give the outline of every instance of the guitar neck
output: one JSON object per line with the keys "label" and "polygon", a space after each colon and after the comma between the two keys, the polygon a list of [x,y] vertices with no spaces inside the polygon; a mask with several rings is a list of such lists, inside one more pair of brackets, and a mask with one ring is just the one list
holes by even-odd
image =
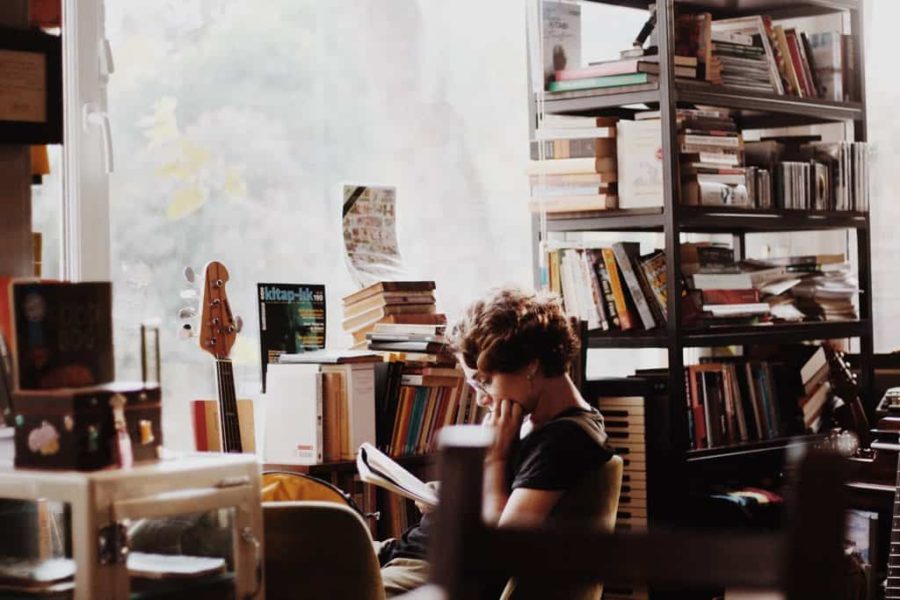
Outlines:
{"label": "guitar neck", "polygon": [[[884,596],[885,600],[896,599],[900,599],[900,511],[898,511],[898,503],[900,503],[900,488],[895,491],[887,567],[887,578]],[[898,455],[897,486],[900,486],[900,455]]]}
{"label": "guitar neck", "polygon": [[238,415],[233,373],[232,360],[227,359],[216,359],[216,368],[219,408],[219,417],[222,442],[221,447],[223,452],[230,453],[242,453],[242,449],[240,425]]}

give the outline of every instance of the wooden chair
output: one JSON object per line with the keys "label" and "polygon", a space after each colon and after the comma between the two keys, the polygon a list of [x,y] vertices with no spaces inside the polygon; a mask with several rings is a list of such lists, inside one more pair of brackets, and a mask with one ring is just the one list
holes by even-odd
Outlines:
{"label": "wooden chair", "polygon": [[435,538],[431,555],[433,585],[414,593],[410,598],[438,598],[454,600],[477,598],[485,582],[501,573],[517,576],[541,574],[549,580],[565,582],[593,582],[606,580],[671,589],[727,587],[783,591],[787,600],[840,598],[843,568],[844,478],[845,461],[831,455],[810,453],[798,467],[798,486],[793,490],[788,530],[774,533],[725,533],[706,530],[686,531],[652,531],[648,534],[605,533],[595,530],[559,526],[527,529],[487,528],[481,520],[482,462],[489,435],[483,428],[459,426],[444,429],[441,436],[440,472],[442,483],[442,499],[436,515]]}

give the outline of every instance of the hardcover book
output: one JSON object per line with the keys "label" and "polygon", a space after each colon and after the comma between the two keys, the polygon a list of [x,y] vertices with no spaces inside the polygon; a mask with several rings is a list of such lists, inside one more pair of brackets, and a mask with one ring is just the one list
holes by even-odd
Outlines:
{"label": "hardcover book", "polygon": [[110,282],[57,283],[33,282],[13,282],[10,292],[13,316],[13,333],[14,385],[19,389],[44,389],[87,386],[114,381],[113,337],[112,332],[112,288]]}
{"label": "hardcover book", "polygon": [[324,348],[326,337],[326,301],[324,285],[257,283],[258,288],[262,391],[266,390],[267,365],[278,361],[280,355],[286,353],[295,354]]}

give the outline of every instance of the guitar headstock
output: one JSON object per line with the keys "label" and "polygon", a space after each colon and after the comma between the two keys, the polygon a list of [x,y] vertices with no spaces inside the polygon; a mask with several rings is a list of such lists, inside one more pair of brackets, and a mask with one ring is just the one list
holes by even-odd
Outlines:
{"label": "guitar headstock", "polygon": [[239,326],[232,314],[225,289],[225,285],[229,279],[228,271],[223,264],[217,261],[206,264],[204,278],[201,285],[200,320],[198,333],[199,347],[219,359],[227,358],[235,341]]}

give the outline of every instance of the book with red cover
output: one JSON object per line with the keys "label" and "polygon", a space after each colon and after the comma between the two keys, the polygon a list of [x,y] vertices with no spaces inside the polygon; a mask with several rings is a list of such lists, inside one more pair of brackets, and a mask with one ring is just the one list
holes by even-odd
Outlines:
{"label": "book with red cover", "polygon": [[760,302],[760,294],[758,289],[708,289],[701,291],[703,305],[728,304],[748,304]]}

